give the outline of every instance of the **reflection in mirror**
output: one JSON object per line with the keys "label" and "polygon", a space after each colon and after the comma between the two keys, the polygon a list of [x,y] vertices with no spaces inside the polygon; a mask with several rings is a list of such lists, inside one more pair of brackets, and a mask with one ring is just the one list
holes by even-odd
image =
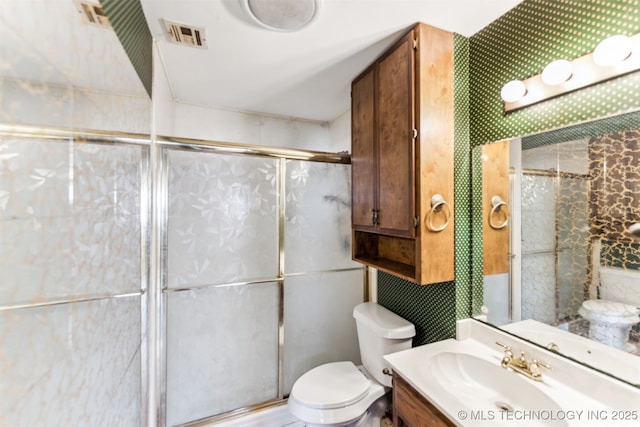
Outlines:
{"label": "reflection in mirror", "polygon": [[[489,322],[517,335],[613,375],[640,387],[640,240],[632,233],[640,219],[640,130],[625,130],[594,136],[574,133],[563,141],[558,141],[557,135],[537,135],[508,142],[510,200],[509,237],[509,253],[501,261],[509,266],[508,273],[483,271],[483,312]],[[475,171],[473,176],[482,178],[483,254],[484,264],[496,254],[487,254],[487,241],[494,241],[496,230],[489,225],[485,202],[493,196],[485,190],[493,185],[485,181],[495,180],[485,166],[496,161],[488,156],[486,146],[474,148],[475,165],[482,164],[482,172]],[[476,193],[481,186],[473,185]]]}

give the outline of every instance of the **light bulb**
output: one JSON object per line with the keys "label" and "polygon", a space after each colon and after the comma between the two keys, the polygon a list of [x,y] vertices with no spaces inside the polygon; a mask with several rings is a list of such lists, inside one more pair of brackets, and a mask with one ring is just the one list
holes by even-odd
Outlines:
{"label": "light bulb", "polygon": [[542,81],[546,84],[552,86],[558,85],[564,83],[572,77],[573,68],[571,62],[565,59],[561,59],[552,62],[547,65],[543,70],[541,76]]}
{"label": "light bulb", "polygon": [[624,61],[630,56],[632,49],[632,41],[630,37],[623,35],[614,35],[603,40],[597,45],[593,53],[593,60],[597,65],[607,67],[616,65]]}
{"label": "light bulb", "polygon": [[501,92],[501,97],[504,101],[509,103],[516,102],[523,98],[527,92],[526,85],[520,80],[514,80],[507,83],[502,87]]}

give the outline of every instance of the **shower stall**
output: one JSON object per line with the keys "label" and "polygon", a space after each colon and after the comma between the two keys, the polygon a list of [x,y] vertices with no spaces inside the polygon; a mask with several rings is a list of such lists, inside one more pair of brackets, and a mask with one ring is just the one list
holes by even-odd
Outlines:
{"label": "shower stall", "polygon": [[298,376],[318,364],[338,360],[360,360],[351,308],[364,299],[365,270],[351,260],[350,215],[350,168],[348,155],[129,134],[72,131],[28,126],[1,126],[0,131],[0,403],[0,425],[23,426],[44,425],[140,426],[157,416],[157,425],[186,425],[202,420],[215,420],[283,403]]}
{"label": "shower stall", "polygon": [[588,287],[590,283],[591,265],[587,262],[589,254],[589,199],[590,179],[588,174],[558,171],[554,169],[524,169],[521,176],[522,220],[521,251],[521,315],[523,319],[532,319],[549,324],[558,324],[575,318],[582,303],[588,295]]}

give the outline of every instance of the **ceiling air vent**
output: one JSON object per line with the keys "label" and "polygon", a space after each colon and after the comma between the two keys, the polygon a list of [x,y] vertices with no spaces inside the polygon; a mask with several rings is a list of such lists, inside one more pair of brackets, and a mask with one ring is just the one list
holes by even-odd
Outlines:
{"label": "ceiling air vent", "polygon": [[74,3],[79,13],[84,16],[85,20],[89,23],[103,28],[112,28],[108,18],[105,13],[101,5],[97,3],[87,2],[78,0],[74,0]]}
{"label": "ceiling air vent", "polygon": [[173,22],[163,19],[163,23],[169,39],[172,43],[206,49],[207,48],[205,32],[204,28],[196,27]]}

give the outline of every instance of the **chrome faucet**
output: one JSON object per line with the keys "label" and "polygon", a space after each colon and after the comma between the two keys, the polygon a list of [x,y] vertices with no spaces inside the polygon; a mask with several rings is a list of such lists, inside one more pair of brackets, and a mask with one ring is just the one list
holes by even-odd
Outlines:
{"label": "chrome faucet", "polygon": [[542,381],[542,376],[540,366],[550,370],[552,369],[547,363],[536,360],[535,358],[529,361],[525,358],[525,354],[522,350],[519,357],[515,358],[511,347],[497,341],[496,344],[504,348],[504,354],[501,362],[501,366],[506,369],[510,369],[536,381]]}

